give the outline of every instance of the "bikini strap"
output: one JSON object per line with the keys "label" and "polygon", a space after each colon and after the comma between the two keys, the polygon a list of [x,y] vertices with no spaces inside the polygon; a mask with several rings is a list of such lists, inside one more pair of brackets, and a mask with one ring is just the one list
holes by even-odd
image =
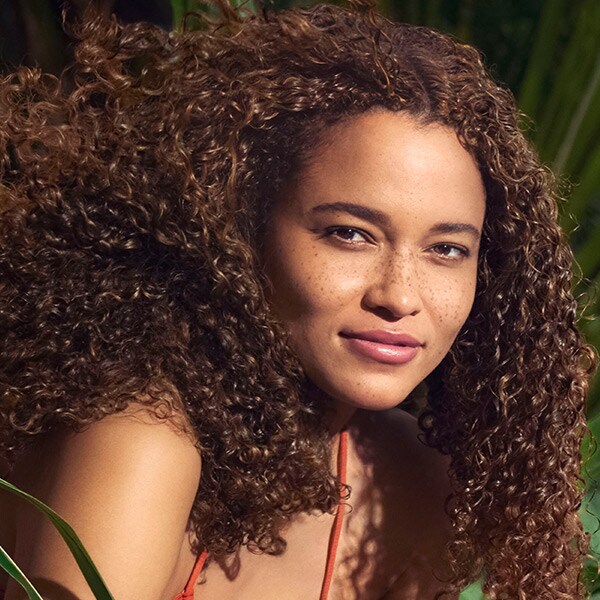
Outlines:
{"label": "bikini strap", "polygon": [[[340,491],[340,502],[335,517],[329,540],[326,569],[321,591],[320,600],[327,600],[333,576],[335,562],[339,540],[341,534],[344,516],[344,506],[343,502],[345,491],[344,487]],[[340,434],[337,459],[338,467],[338,477],[342,485],[345,486],[347,482],[347,478],[346,474],[347,468],[347,431],[343,430]]]}
{"label": "bikini strap", "polygon": [[184,589],[183,595],[193,597],[192,594],[198,578],[203,568],[208,556],[206,548],[198,557],[196,563],[192,572]]}

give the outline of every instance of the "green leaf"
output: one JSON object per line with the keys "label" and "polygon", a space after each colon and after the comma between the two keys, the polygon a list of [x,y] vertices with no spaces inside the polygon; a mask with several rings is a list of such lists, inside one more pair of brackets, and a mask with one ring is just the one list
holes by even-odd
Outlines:
{"label": "green leaf", "polygon": [[[586,163],[580,172],[578,184],[574,187],[569,199],[567,210],[578,221],[585,212],[586,208],[592,203],[594,196],[600,192],[600,144],[594,148],[590,149]],[[590,274],[584,271],[585,276],[590,276]]]}
{"label": "green leaf", "polygon": [[43,600],[42,596],[37,591],[32,584],[18,566],[0,545],[0,567],[5,571],[24,588],[30,600]]}
{"label": "green leaf", "polygon": [[553,166],[553,170],[558,173],[562,172],[569,159],[571,154],[583,122],[587,114],[593,107],[592,102],[597,91],[600,90],[600,51],[599,49],[593,70],[585,87],[574,112],[569,122],[569,124],[556,155]]}
{"label": "green leaf", "polygon": [[171,5],[172,21],[174,29],[179,29],[181,22],[182,17],[184,13],[185,0],[171,0]]}
{"label": "green leaf", "polygon": [[[575,257],[578,264],[583,273],[588,277],[594,277],[600,270],[600,222],[598,222],[591,230],[583,246],[575,253]],[[598,155],[600,156],[600,147]]]}
{"label": "green leaf", "polygon": [[584,560],[584,566],[580,578],[589,594],[600,590],[600,582],[598,568],[598,563],[596,559],[588,556]]}
{"label": "green leaf", "polygon": [[[600,513],[600,491],[593,489],[584,497],[579,514],[584,530],[591,534],[591,539],[589,552],[597,562],[600,558],[600,523],[598,516]],[[593,488],[597,487],[593,484]]]}
{"label": "green leaf", "polygon": [[527,114],[532,115],[536,114],[540,102],[544,100],[543,87],[543,81],[548,72],[553,66],[553,54],[548,50],[554,47],[559,34],[561,24],[567,4],[567,0],[550,0],[544,4],[542,16],[536,34],[533,50],[529,58],[527,69],[521,88],[518,101],[519,107]]}
{"label": "green leaf", "polygon": [[86,550],[71,526],[54,511],[42,502],[29,494],[21,490],[12,484],[0,478],[0,487],[28,501],[45,514],[53,524],[68,546],[80,569],[97,600],[114,600],[106,585]]}
{"label": "green leaf", "polygon": [[591,78],[596,64],[596,55],[599,46],[597,24],[600,13],[600,5],[594,0],[584,0],[581,4],[574,29],[559,64],[550,95],[544,102],[543,116],[537,121],[539,126],[537,140],[539,149],[545,159],[555,158],[566,134]]}
{"label": "green leaf", "polygon": [[[572,147],[571,151],[564,167],[564,171],[571,174],[578,174],[585,166],[589,158],[589,152],[598,146],[598,136],[600,133],[600,85],[593,81],[593,74],[588,81],[586,92],[588,94],[592,93],[594,94],[589,103],[589,106],[583,118]],[[600,56],[600,49],[597,54]]]}
{"label": "green leaf", "polygon": [[183,19],[185,15],[190,9],[190,0],[171,0],[172,21],[174,28],[179,29],[183,26]]}
{"label": "green leaf", "polygon": [[485,597],[482,591],[480,581],[476,581],[463,590],[459,596],[459,600],[485,600]]}

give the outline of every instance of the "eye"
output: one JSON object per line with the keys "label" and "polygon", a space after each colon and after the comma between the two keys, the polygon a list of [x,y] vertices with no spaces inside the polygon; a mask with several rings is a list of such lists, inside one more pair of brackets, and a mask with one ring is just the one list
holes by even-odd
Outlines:
{"label": "eye", "polygon": [[432,247],[432,249],[437,255],[444,259],[449,260],[459,260],[470,256],[470,252],[466,247],[459,246],[452,244],[438,244]]}
{"label": "eye", "polygon": [[370,236],[365,232],[363,230],[352,227],[344,226],[336,226],[332,227],[328,227],[325,231],[325,237],[333,237],[346,243],[350,244],[354,244],[370,242],[371,240]]}

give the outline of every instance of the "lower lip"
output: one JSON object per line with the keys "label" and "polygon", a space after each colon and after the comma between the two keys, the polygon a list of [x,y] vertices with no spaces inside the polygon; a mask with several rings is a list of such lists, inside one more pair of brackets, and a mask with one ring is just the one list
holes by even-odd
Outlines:
{"label": "lower lip", "polygon": [[415,357],[420,347],[405,346],[385,344],[358,338],[348,337],[344,338],[352,350],[361,355],[381,363],[398,365],[407,363]]}

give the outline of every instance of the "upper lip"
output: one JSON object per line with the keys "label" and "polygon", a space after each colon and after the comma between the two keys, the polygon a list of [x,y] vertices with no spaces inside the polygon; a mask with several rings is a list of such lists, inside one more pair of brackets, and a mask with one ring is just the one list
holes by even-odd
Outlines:
{"label": "upper lip", "polygon": [[366,331],[344,331],[340,334],[345,337],[349,337],[362,339],[373,342],[391,345],[397,345],[413,347],[423,346],[422,342],[407,333],[381,330],[370,330]]}

